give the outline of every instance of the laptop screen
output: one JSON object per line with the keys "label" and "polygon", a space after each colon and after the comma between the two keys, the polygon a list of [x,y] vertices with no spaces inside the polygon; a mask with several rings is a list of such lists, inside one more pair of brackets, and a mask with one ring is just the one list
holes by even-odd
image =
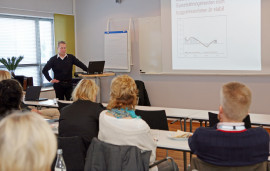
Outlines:
{"label": "laptop screen", "polygon": [[88,74],[102,74],[104,69],[105,61],[90,61],[88,67]]}

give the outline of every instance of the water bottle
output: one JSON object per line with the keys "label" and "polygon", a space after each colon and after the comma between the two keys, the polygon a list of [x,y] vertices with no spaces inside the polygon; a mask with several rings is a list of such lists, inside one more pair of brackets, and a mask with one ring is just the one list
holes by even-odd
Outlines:
{"label": "water bottle", "polygon": [[66,171],[66,167],[63,157],[62,153],[63,155],[63,153],[62,149],[58,149],[57,152],[57,158],[55,166],[55,171]]}

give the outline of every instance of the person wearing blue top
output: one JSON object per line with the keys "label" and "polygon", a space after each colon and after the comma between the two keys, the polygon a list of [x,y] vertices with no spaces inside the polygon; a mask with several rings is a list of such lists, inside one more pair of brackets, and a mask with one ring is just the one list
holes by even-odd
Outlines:
{"label": "person wearing blue top", "polygon": [[251,101],[251,91],[246,85],[236,82],[231,82],[224,85],[221,90],[221,104],[219,108],[219,118],[220,122],[214,127],[209,128],[201,127],[194,132],[193,136],[189,138],[189,146],[192,152],[197,155],[198,158],[205,162],[219,166],[244,166],[251,165],[267,161],[269,153],[269,134],[262,127],[246,129],[242,121],[248,114]]}

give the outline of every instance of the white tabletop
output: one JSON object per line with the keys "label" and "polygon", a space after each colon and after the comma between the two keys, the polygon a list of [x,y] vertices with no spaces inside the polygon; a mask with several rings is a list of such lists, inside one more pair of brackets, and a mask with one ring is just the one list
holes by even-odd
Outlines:
{"label": "white tabletop", "polygon": [[[27,105],[31,105],[36,106],[47,107],[58,108],[57,100],[55,99],[47,99],[49,100],[39,101],[22,101]],[[73,101],[70,101],[58,100],[59,102],[66,103],[73,103]]]}
{"label": "white tabletop", "polygon": [[270,115],[268,114],[256,114],[250,113],[249,116],[250,114],[250,119],[252,124],[266,125],[270,125]]}
{"label": "white tabletop", "polygon": [[209,120],[208,112],[210,112],[218,114],[219,112],[220,111],[216,111],[202,110],[196,110],[199,112],[192,114],[194,115],[190,115],[189,117],[190,119],[194,119],[197,120],[195,119],[200,120]]}
{"label": "white tabletop", "polygon": [[154,131],[158,131],[159,133],[157,144],[157,147],[161,148],[170,149],[181,151],[190,151],[190,149],[188,143],[188,139],[186,138],[179,139],[177,140],[169,138],[169,135],[176,132],[172,131],[156,130],[151,130],[151,134]]}
{"label": "white tabletop", "polygon": [[165,110],[167,118],[168,117],[172,117],[176,118],[179,117],[188,118],[189,116],[199,112],[201,110],[189,109],[173,108],[160,107],[146,106],[136,106],[136,109],[143,110]]}

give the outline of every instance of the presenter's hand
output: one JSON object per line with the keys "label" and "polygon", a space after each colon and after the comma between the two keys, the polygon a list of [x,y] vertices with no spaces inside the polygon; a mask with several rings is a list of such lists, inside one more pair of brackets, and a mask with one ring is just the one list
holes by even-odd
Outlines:
{"label": "presenter's hand", "polygon": [[59,80],[54,79],[49,82],[53,83],[59,83]]}

